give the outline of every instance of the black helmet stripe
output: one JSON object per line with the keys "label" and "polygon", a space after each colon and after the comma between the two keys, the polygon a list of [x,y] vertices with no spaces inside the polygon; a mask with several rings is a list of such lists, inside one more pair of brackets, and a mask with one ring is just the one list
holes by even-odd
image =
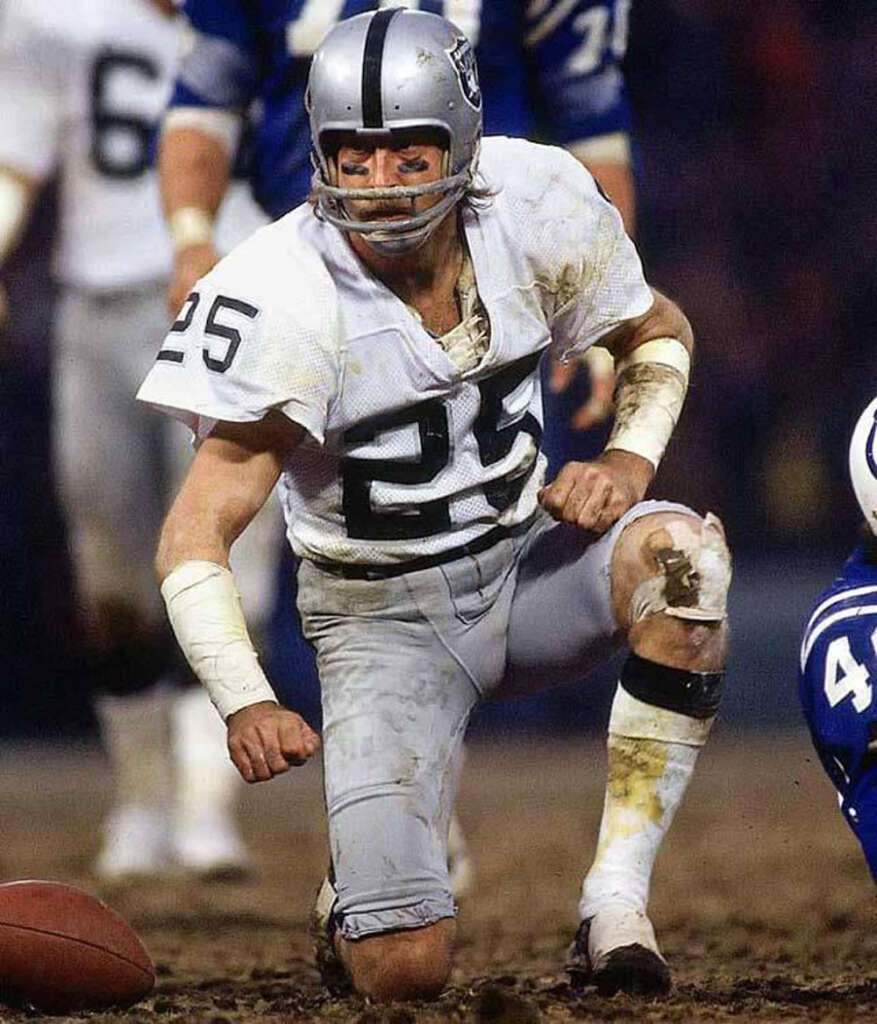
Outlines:
{"label": "black helmet stripe", "polygon": [[386,33],[391,20],[403,8],[391,8],[377,11],[370,21],[365,40],[362,73],[362,118],[364,128],[383,128],[383,116],[381,94],[381,72],[383,52]]}

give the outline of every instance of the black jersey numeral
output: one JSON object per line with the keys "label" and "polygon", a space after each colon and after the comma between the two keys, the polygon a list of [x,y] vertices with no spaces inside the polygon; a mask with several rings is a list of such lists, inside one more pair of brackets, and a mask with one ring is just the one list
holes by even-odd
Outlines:
{"label": "black jersey numeral", "polygon": [[[170,334],[181,334],[186,332],[190,326],[200,301],[200,293],[192,291],[187,297],[180,310],[180,314],[170,328]],[[185,350],[175,349],[164,345],[156,356],[157,361],[171,362],[177,364],[182,364],[185,359]]]}
{"label": "black jersey numeral", "polygon": [[151,82],[157,81],[161,74],[159,66],[145,54],[105,48],[96,58],[91,73],[92,128],[91,159],[96,169],[107,178],[132,179],[140,176],[151,165],[151,147],[156,126],[151,120],[111,108],[109,99],[111,78],[119,72],[134,73]]}
{"label": "black jersey numeral", "polygon": [[[542,428],[538,420],[528,410],[516,419],[509,419],[504,412],[503,400],[534,372],[542,353],[536,353],[519,360],[479,383],[481,398],[480,409],[473,428],[478,445],[482,465],[487,467],[506,457],[511,450],[519,434],[524,431],[533,438],[537,449],[541,441]],[[518,499],[535,465],[534,459],[527,472],[517,475],[511,474],[486,483],[483,488],[488,501],[497,511],[502,512]]]}
{"label": "black jersey numeral", "polygon": [[258,309],[250,304],[243,301],[221,295],[217,295],[210,309],[205,326],[205,335],[224,339],[229,344],[221,358],[213,356],[206,345],[202,350],[203,359],[207,367],[214,372],[223,373],[229,368],[237,353],[242,340],[240,332],[234,327],[218,322],[217,317],[223,310],[230,310],[240,314],[249,319],[254,319],[258,314]]}
{"label": "black jersey numeral", "polygon": [[448,464],[450,453],[450,436],[447,411],[441,399],[431,399],[394,414],[374,418],[350,428],[343,436],[347,444],[368,443],[384,432],[415,424],[418,428],[421,454],[418,461],[345,457],[342,461],[343,509],[348,534],[351,538],[374,539],[410,539],[430,536],[450,528],[449,504],[444,498],[425,502],[408,512],[377,512],[372,509],[370,497],[371,484],[375,481],[407,485],[429,483]]}
{"label": "black jersey numeral", "polygon": [[[344,442],[349,445],[373,442],[381,433],[416,424],[419,433],[420,455],[418,460],[345,458],[341,462],[342,484],[342,505],[348,536],[357,539],[415,539],[434,535],[450,528],[450,509],[447,499],[437,499],[419,504],[404,512],[376,511],[371,504],[371,486],[373,482],[413,485],[431,482],[448,464],[451,453],[449,415],[446,403],[436,397],[394,414],[374,418],[350,428],[344,435]],[[541,353],[536,353],[519,360],[479,383],[480,406],[474,429],[482,465],[487,467],[506,458],[520,432],[528,433],[538,446],[543,431],[538,421],[528,410],[516,418],[508,418],[502,401],[535,371]],[[534,459],[524,473],[512,473],[484,485],[485,496],[494,509],[501,512],[518,499],[536,463]]]}
{"label": "black jersey numeral", "polygon": [[[202,357],[205,364],[211,371],[218,373],[226,373],[236,356],[242,341],[242,335],[236,327],[220,322],[218,318],[225,310],[253,319],[259,314],[258,308],[246,302],[219,294],[214,300],[209,310],[204,328],[204,335],[209,338],[219,338],[227,344],[222,354],[211,351],[209,344],[202,347]],[[200,301],[199,292],[191,292],[180,310],[180,314],[170,329],[170,334],[185,334],[191,326]],[[185,351],[164,346],[158,353],[157,360],[175,363],[184,363]]]}

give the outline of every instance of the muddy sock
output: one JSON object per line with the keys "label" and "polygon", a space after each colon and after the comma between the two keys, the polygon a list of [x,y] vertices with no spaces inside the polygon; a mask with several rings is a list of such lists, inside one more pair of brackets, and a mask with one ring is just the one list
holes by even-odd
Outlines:
{"label": "muddy sock", "polygon": [[683,798],[693,773],[700,747],[706,739],[712,720],[705,722],[649,705],[632,697],[620,686],[614,701],[608,736],[607,783],[597,849],[593,864],[583,883],[579,909],[582,920],[589,917],[607,903],[621,903],[645,914],[653,864],[662,841]]}

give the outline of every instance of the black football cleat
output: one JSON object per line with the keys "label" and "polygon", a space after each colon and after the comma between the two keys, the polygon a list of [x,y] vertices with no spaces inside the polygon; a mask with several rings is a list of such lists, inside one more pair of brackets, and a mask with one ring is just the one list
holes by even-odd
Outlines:
{"label": "black football cleat", "polygon": [[568,952],[566,970],[574,989],[594,985],[601,996],[611,996],[619,992],[639,997],[654,997],[667,994],[671,988],[671,976],[668,966],[659,952],[651,923],[645,915],[624,905],[609,905],[581,923]]}

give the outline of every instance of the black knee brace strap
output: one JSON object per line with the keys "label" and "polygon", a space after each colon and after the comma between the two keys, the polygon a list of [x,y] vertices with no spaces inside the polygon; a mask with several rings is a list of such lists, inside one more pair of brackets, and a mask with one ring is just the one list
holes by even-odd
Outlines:
{"label": "black knee brace strap", "polygon": [[661,665],[630,652],[622,669],[620,681],[625,690],[633,697],[645,703],[698,719],[706,719],[716,714],[721,700],[723,673],[700,673]]}

